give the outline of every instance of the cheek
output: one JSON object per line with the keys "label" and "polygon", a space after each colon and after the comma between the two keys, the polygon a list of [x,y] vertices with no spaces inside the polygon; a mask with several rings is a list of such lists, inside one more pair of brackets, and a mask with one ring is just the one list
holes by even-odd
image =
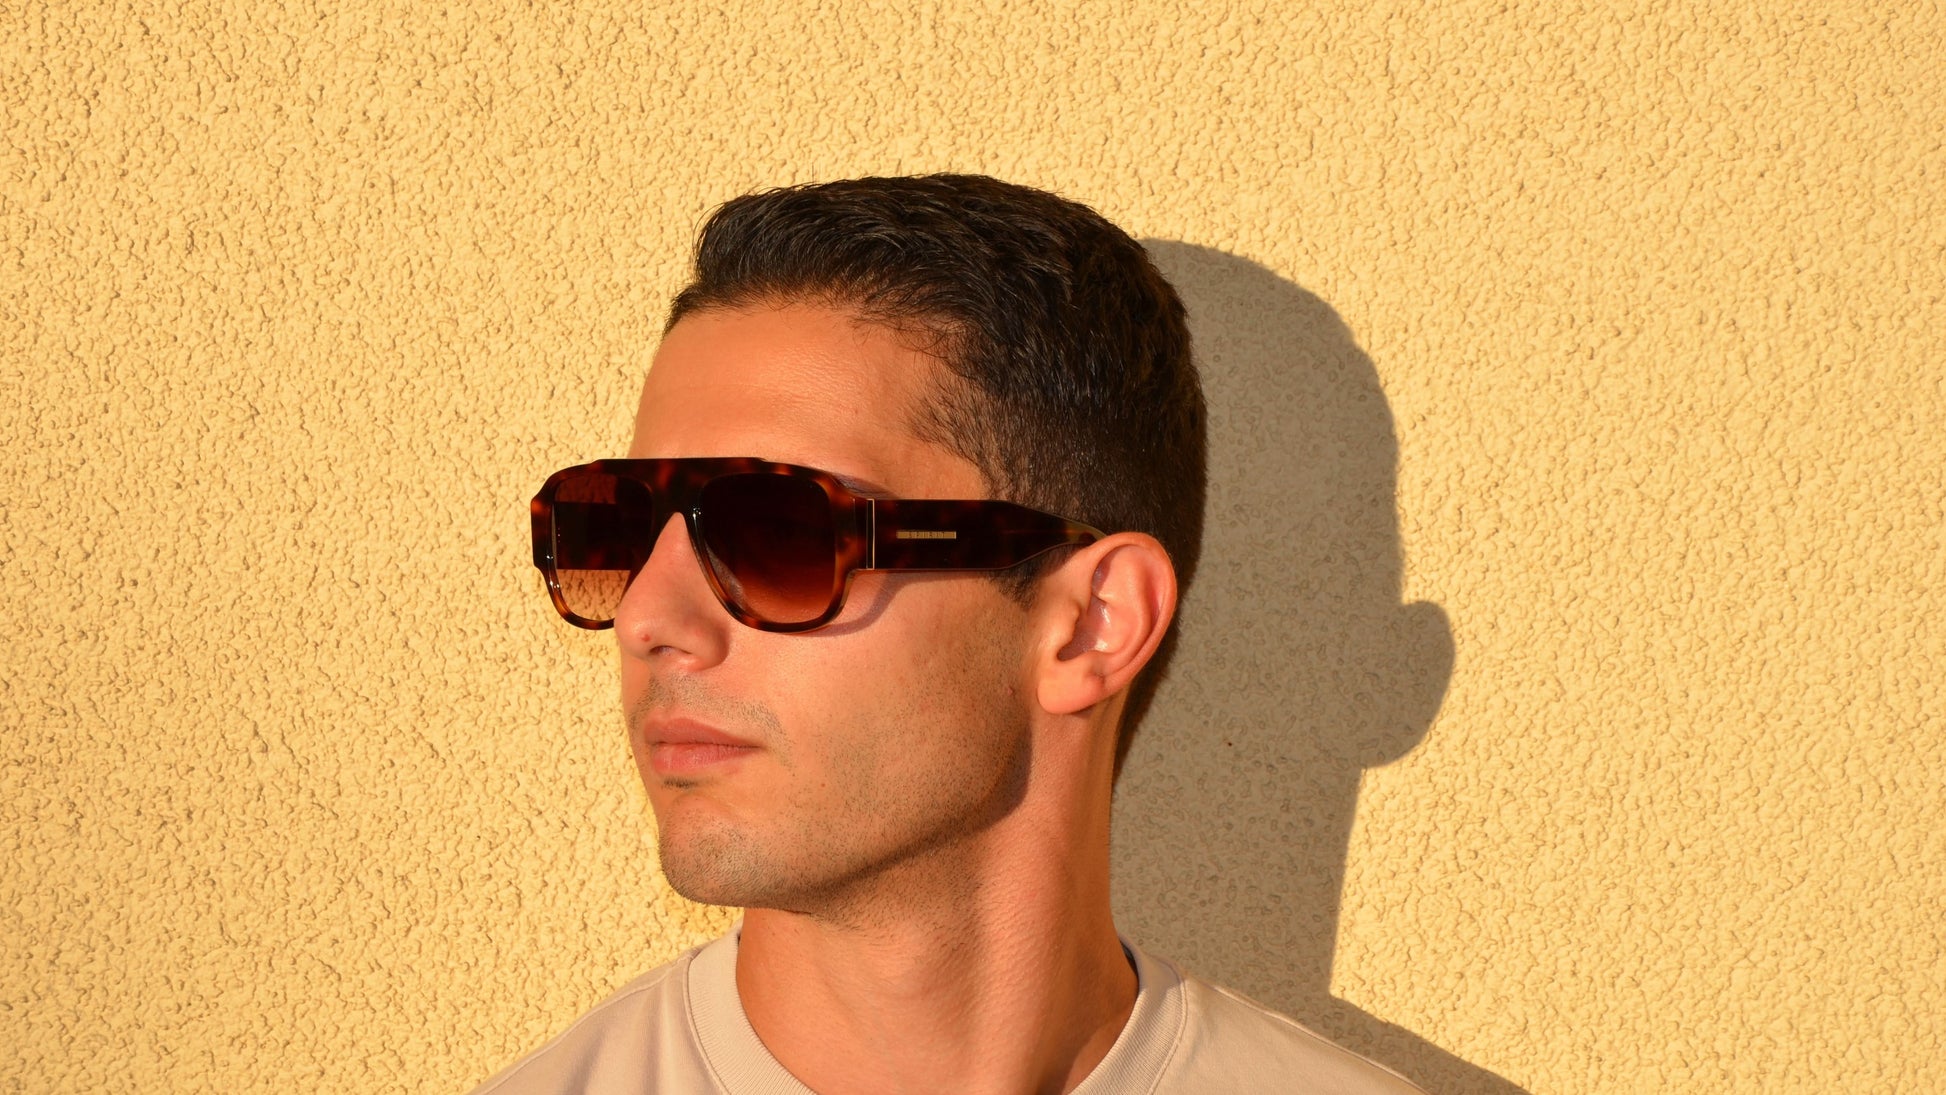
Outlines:
{"label": "cheek", "polygon": [[884,609],[868,627],[802,644],[783,667],[780,680],[793,683],[779,698],[786,729],[801,727],[794,746],[817,752],[817,765],[848,797],[899,794],[898,788],[934,783],[943,776],[981,781],[979,772],[1016,747],[1016,727],[1026,721],[1017,697],[1021,611],[983,579],[958,575],[950,580],[919,581],[893,591]]}

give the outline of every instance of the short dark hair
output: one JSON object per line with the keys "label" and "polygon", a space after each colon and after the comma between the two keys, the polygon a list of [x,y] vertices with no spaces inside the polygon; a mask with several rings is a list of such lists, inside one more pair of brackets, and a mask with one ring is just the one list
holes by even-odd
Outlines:
{"label": "short dark hair", "polygon": [[[1115,531],[1146,531],[1168,551],[1185,591],[1199,559],[1206,489],[1205,409],[1181,299],[1135,240],[1090,208],[1046,192],[978,175],[868,178],[780,188],[732,199],[709,216],[696,245],[693,281],[674,299],[667,326],[697,311],[801,300],[831,303],[921,336],[960,383],[943,385],[914,428],[976,464],[994,495]],[[1117,772],[1169,651],[1167,647],[1132,693],[1117,748]],[[999,577],[1019,597],[1042,571],[1031,564]]]}

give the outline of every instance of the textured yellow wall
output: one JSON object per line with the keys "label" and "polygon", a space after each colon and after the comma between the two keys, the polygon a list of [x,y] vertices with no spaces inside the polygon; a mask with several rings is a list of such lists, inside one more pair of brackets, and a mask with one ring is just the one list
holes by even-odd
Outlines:
{"label": "textured yellow wall", "polygon": [[714,202],[756,186],[873,172],[972,169],[1061,190],[1148,238],[1190,298],[1211,373],[1218,489],[1207,584],[1123,790],[1117,895],[1130,931],[1447,1091],[1946,1091],[1946,693],[1946,213],[1946,23],[1936,5],[1526,3],[1255,5],[718,3],[0,4],[0,725],[0,1091],[462,1090],[614,987],[727,923],[667,893],[616,716],[609,647],[552,617],[525,556],[525,501],[548,470],[623,448],[636,386],[696,225]]}

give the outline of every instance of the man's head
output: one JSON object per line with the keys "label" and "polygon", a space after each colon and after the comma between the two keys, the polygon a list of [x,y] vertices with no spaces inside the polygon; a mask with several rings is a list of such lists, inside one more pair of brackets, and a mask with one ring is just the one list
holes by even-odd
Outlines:
{"label": "man's head", "polygon": [[718,209],[699,240],[694,281],[678,298],[643,392],[632,457],[749,456],[831,470],[861,492],[900,498],[1001,498],[1098,527],[1112,535],[996,574],[860,572],[833,624],[805,634],[768,634],[738,625],[711,596],[680,520],[667,526],[616,616],[631,737],[661,823],[665,870],[679,890],[704,901],[748,905],[813,903],[865,874],[984,829],[1021,803],[1052,727],[1086,724],[1103,792],[1127,747],[1129,702],[1168,632],[1177,593],[1198,557],[1204,490],[1203,409],[1180,302],[1134,241],[1084,206],[980,176],[856,180],[745,196]]}

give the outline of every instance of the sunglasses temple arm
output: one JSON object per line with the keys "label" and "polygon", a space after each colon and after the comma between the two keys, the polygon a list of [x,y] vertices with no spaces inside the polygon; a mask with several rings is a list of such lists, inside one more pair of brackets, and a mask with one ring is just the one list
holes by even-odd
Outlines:
{"label": "sunglasses temple arm", "polygon": [[1009,502],[986,500],[874,500],[868,532],[872,546],[871,558],[874,568],[904,570],[1005,569],[1058,546],[1090,544],[1104,535],[1097,529]]}

